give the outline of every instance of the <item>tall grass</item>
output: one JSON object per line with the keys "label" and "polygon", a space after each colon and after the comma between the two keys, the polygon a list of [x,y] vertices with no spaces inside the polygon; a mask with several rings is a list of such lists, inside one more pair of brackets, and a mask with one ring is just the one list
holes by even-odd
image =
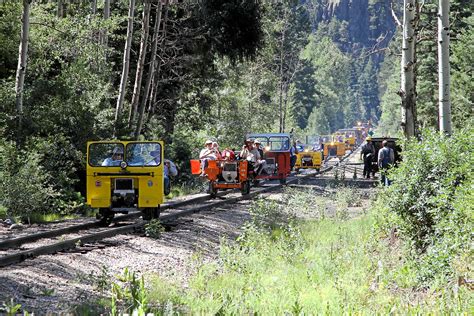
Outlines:
{"label": "tall grass", "polygon": [[337,221],[330,219],[293,224],[279,231],[263,232],[253,228],[248,228],[244,239],[235,245],[227,245],[222,248],[221,261],[217,264],[203,266],[190,284],[190,290],[186,292],[182,302],[189,307],[192,313],[257,314],[340,314],[361,313],[365,314],[414,313],[436,312],[443,313],[468,312],[470,303],[467,297],[473,297],[466,288],[458,289],[457,293],[447,289],[443,292],[419,292],[413,288],[413,274],[404,267],[395,254],[391,254],[373,239],[372,228],[373,221],[370,215],[349,221]]}
{"label": "tall grass", "polygon": [[[336,217],[316,216],[317,220],[298,220],[294,218],[283,222],[280,213],[291,213],[293,205],[262,200],[255,203],[251,210],[254,219],[247,225],[237,242],[223,242],[218,262],[201,265],[188,287],[177,292],[174,286],[172,303],[191,314],[363,314],[416,313],[458,313],[470,311],[473,294],[465,287],[448,286],[441,290],[424,290],[416,288],[416,273],[400,258],[401,250],[378,235],[379,230],[374,230],[374,217],[371,213],[349,220]],[[160,299],[159,293],[167,293],[165,283],[160,283],[160,288],[155,293],[154,300],[170,303],[169,295]],[[303,192],[302,203],[312,203],[314,208],[321,207],[319,203]],[[342,205],[346,203],[349,195],[345,193],[336,197],[327,197]],[[289,199],[295,199],[294,191]]]}

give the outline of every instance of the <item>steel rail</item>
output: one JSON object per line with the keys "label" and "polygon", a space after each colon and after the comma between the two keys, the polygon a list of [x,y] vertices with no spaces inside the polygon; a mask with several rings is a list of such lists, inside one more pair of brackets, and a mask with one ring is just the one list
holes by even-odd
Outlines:
{"label": "steel rail", "polygon": [[[83,230],[100,227],[101,224],[97,221],[85,223],[70,226],[36,233],[24,236],[2,240],[0,242],[0,250],[6,250],[21,246],[23,244],[33,242],[45,238],[50,238]],[[180,201],[170,201],[160,205],[160,211],[176,208],[190,204],[197,203],[212,199],[211,194],[202,194],[204,195]],[[141,216],[142,212],[139,211],[115,217],[112,221],[116,222],[124,220],[137,218]],[[239,190],[231,190],[226,192],[219,192],[216,196],[224,196],[230,193],[238,191]]]}
{"label": "steel rail", "polygon": [[[112,228],[99,232],[89,234],[55,243],[6,255],[0,257],[0,267],[6,266],[21,262],[29,258],[33,258],[41,255],[52,254],[74,248],[85,243],[90,243],[121,234],[131,233],[143,230],[144,225],[149,221],[143,221],[141,222],[127,225],[120,227]],[[260,194],[274,190],[283,186],[282,184],[268,184],[249,193],[250,194],[230,198],[223,200],[219,200],[209,204],[196,206],[189,209],[170,214],[160,216],[160,221],[167,222],[178,218],[226,204],[235,203],[241,200],[248,199]],[[301,178],[309,177],[315,175],[315,173],[309,173],[289,180],[286,184],[291,184],[298,181]],[[187,199],[186,203],[173,203],[172,206],[175,207],[179,204],[181,206],[192,203]],[[332,167],[329,167],[321,171],[321,173],[329,171]],[[192,201],[195,202],[200,198],[197,198]]]}
{"label": "steel rail", "polygon": [[[89,234],[47,245],[6,255],[0,257],[0,267],[4,267],[10,265],[21,262],[29,258],[33,258],[41,255],[52,254],[62,251],[69,250],[86,243],[90,243],[121,234],[125,234],[144,230],[142,229],[148,221],[141,222],[127,225],[122,227],[112,228],[99,232]],[[237,202],[241,200],[248,199],[260,194],[268,192],[284,186],[283,184],[270,184],[253,191],[248,194],[214,202],[210,204],[198,206],[171,214],[167,214],[160,217],[160,221],[167,222],[185,216],[222,205]],[[209,200],[211,195],[205,195],[196,198],[164,205],[161,209],[168,209],[193,203]],[[296,176],[285,183],[287,185],[296,182],[303,178],[320,175],[331,170],[335,166],[327,166],[318,173],[309,173]],[[125,217],[132,218],[134,213],[118,217],[117,220],[124,219]],[[340,161],[343,161],[353,153],[344,156]],[[50,232],[42,232],[34,235],[46,234]],[[28,238],[26,236],[19,238]]]}
{"label": "steel rail", "polygon": [[[49,238],[65,234],[93,228],[100,227],[100,224],[97,220],[92,222],[84,223],[70,226],[36,233],[25,236],[7,239],[0,241],[0,250],[4,250],[14,248],[26,243],[32,242],[44,238]],[[211,199],[210,194],[205,194],[200,196],[180,201],[171,201],[160,205],[160,210],[165,210],[179,207],[194,203],[202,202]],[[142,212],[139,211],[114,217],[113,222],[116,222],[124,220],[137,218],[141,216]],[[222,196],[231,192],[220,192],[217,196]]]}

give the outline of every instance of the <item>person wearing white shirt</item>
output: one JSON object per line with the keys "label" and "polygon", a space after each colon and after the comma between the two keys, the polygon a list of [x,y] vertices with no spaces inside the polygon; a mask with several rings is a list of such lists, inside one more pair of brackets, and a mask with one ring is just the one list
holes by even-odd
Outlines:
{"label": "person wearing white shirt", "polygon": [[210,140],[205,141],[205,148],[203,148],[200,152],[199,158],[201,161],[201,176],[205,176],[205,168],[207,168],[209,159],[210,160],[216,160],[217,158],[215,151],[212,145],[214,143]]}

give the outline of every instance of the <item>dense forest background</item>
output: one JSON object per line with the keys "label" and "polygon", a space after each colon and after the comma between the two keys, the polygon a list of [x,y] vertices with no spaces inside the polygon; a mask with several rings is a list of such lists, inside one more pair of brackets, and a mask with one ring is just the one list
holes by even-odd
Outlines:
{"label": "dense forest background", "polygon": [[[389,0],[289,0],[275,1],[233,0],[131,1],[127,0],[77,1],[3,1],[0,6],[0,208],[15,214],[29,205],[31,212],[55,209],[61,212],[75,211],[81,204],[84,187],[85,150],[87,140],[142,137],[146,139],[163,139],[167,143],[165,155],[176,161],[183,172],[206,138],[216,139],[222,146],[238,146],[247,132],[273,132],[295,130],[298,136],[327,134],[339,128],[352,126],[359,120],[371,120],[383,135],[398,133],[401,102],[399,96],[401,39],[393,15],[401,17],[401,1],[394,3],[393,14]],[[468,0],[451,1],[451,51],[453,124],[456,128],[472,122],[474,95],[473,67],[474,63],[473,2]],[[436,4],[428,0],[421,9],[418,25],[417,67],[418,119],[420,127],[437,127],[437,93]],[[24,3],[31,3],[28,56],[24,84],[22,114],[16,110],[15,80]],[[128,37],[131,45],[128,67],[124,67],[124,47]],[[125,68],[129,75],[123,80]]]}

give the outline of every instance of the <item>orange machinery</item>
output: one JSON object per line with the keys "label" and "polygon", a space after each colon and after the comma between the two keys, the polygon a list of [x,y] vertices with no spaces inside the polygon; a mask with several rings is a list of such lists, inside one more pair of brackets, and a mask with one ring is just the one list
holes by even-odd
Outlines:
{"label": "orange machinery", "polygon": [[[237,161],[237,160],[232,161],[220,160],[208,160],[207,166],[204,170],[204,173],[209,181],[209,193],[214,197],[216,196],[219,189],[240,189],[243,196],[250,193],[250,183],[248,171],[248,161],[244,160]],[[191,160],[191,172],[195,175],[199,175],[202,173],[200,160]]]}

